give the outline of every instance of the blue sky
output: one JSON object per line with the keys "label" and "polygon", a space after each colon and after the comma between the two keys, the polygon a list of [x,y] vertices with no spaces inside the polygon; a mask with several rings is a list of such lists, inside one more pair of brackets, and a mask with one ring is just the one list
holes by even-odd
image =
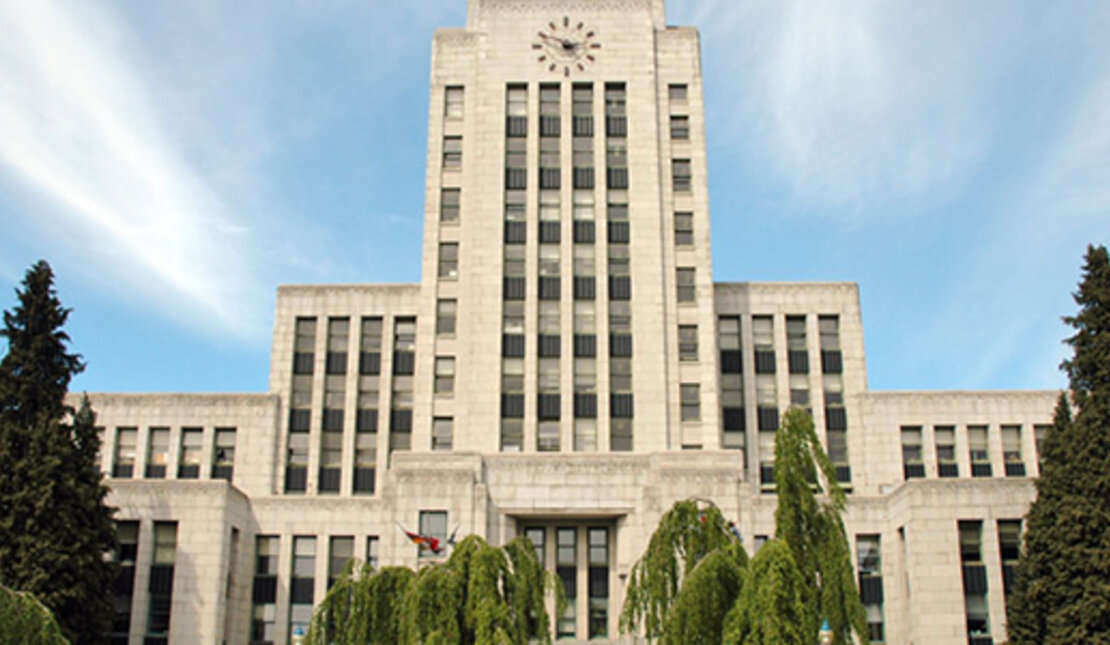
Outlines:
{"label": "blue sky", "polygon": [[[267,387],[274,293],[282,283],[415,282],[419,280],[430,38],[435,27],[464,24],[465,0],[323,0],[311,3],[198,0],[182,3],[0,0],[0,308],[11,308],[22,272],[37,259],[47,258],[58,274],[60,296],[74,311],[67,329],[89,366],[72,387],[92,391],[264,391]],[[1064,325],[1086,243],[1107,243],[1110,221],[1110,2],[896,1],[758,2],[670,0],[668,22],[701,28],[716,281],[849,280],[860,284],[872,389],[1059,388]]]}

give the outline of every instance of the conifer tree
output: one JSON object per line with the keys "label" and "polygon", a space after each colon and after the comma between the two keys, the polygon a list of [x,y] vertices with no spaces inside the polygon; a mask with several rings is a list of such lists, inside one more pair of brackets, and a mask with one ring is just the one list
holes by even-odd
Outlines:
{"label": "conifer tree", "polygon": [[1069,378],[1070,397],[1075,407],[1074,419],[1064,393],[1058,400],[1054,424],[1043,442],[1041,475],[1036,484],[1038,494],[1027,515],[1024,549],[1018,564],[1016,588],[1007,602],[1007,627],[1011,643],[1018,645],[1049,643],[1110,644],[1110,260],[1105,247],[1087,247],[1083,277],[1074,296],[1080,312],[1064,321],[1077,331],[1066,341],[1074,350],[1074,356],[1061,364]]}
{"label": "conifer tree", "polygon": [[106,643],[113,612],[110,590],[116,569],[104,556],[116,546],[112,510],[103,503],[107,492],[96,464],[100,443],[87,397],[78,412],[66,407],[64,399],[71,377],[84,369],[79,356],[66,351],[69,339],[62,328],[69,314],[55,295],[52,269],[42,260],[26,273],[15,309],[5,313],[0,334],[7,340],[7,353],[0,362],[0,583],[14,590],[31,592],[53,611],[67,638],[75,643]]}

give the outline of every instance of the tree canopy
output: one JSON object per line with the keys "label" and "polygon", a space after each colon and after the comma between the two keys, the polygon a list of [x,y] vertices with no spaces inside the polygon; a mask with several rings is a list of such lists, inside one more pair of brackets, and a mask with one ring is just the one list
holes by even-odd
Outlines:
{"label": "tree canopy", "polygon": [[1007,603],[1007,628],[1011,643],[1018,645],[1048,643],[1110,643],[1110,260],[1104,246],[1087,249],[1082,279],[1074,296],[1079,312],[1064,319],[1076,332],[1066,340],[1075,353],[1061,365],[1069,378],[1069,393],[1059,396],[1054,421],[1041,447],[1041,475],[1036,483],[1037,497],[1027,514],[1023,553],[1018,561],[1016,585]]}
{"label": "tree canopy", "polygon": [[305,643],[312,645],[383,644],[402,643],[483,645],[550,642],[550,634],[547,599],[554,596],[557,611],[561,613],[565,602],[561,586],[555,577],[547,574],[538,560],[530,540],[521,537],[497,549],[480,537],[472,535],[459,542],[445,562],[423,565],[416,573],[405,567],[387,567],[377,571],[355,564],[334,584],[316,610]]}
{"label": "tree canopy", "polygon": [[0,583],[16,590],[30,592],[52,610],[67,638],[76,643],[106,643],[113,613],[110,589],[117,569],[104,556],[116,547],[112,510],[103,503],[107,492],[97,465],[100,441],[87,397],[77,411],[66,406],[64,398],[72,376],[84,369],[79,356],[66,350],[70,340],[62,328],[70,314],[55,295],[52,269],[42,260],[27,271],[15,308],[4,313],[1,335],[7,340],[7,353],[0,362]]}
{"label": "tree canopy", "polygon": [[775,441],[776,537],[760,549],[750,563],[733,529],[715,505],[695,500],[679,501],[663,515],[643,555],[631,571],[620,623],[622,633],[638,632],[666,643],[810,644],[816,642],[822,619],[829,621],[835,644],[847,645],[853,642],[853,632],[863,643],[868,641],[866,619],[854,578],[846,532],[841,518],[846,498],[836,481],[834,469],[820,443],[808,414],[800,408],[787,411]]}
{"label": "tree canopy", "polygon": [[51,611],[29,592],[17,592],[0,585],[0,645],[68,645],[69,641],[64,637],[60,628]]}

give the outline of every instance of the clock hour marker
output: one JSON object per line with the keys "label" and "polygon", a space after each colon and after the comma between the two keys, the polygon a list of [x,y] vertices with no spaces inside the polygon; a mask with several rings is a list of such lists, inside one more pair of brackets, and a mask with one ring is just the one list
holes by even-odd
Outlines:
{"label": "clock hour marker", "polygon": [[533,49],[538,50],[542,48],[542,45],[538,43],[531,44]]}
{"label": "clock hour marker", "polygon": [[568,66],[564,66],[564,76],[569,76],[570,69]]}
{"label": "clock hour marker", "polygon": [[589,46],[593,49],[599,49],[601,48],[601,44],[599,43],[593,43]]}
{"label": "clock hour marker", "polygon": [[578,62],[577,67],[579,71],[583,71],[585,70],[585,66],[581,63],[579,63]]}
{"label": "clock hour marker", "polygon": [[595,59],[593,55],[587,54],[586,57],[590,62],[593,62]]}
{"label": "clock hour marker", "polygon": [[557,67],[558,66],[554,63],[551,63],[548,68],[549,71],[554,71]]}
{"label": "clock hour marker", "polygon": [[563,21],[564,27],[569,27],[569,17],[567,17],[565,16]]}
{"label": "clock hour marker", "polygon": [[554,22],[550,22],[549,24],[549,28],[553,31],[557,30],[558,29]]}
{"label": "clock hour marker", "polygon": [[580,22],[577,25],[576,29],[579,30],[580,30],[584,27],[584,23]]}
{"label": "clock hour marker", "polygon": [[546,55],[540,55],[538,59],[539,62],[543,62],[546,61],[547,57]]}
{"label": "clock hour marker", "polygon": [[586,35],[587,38],[591,38],[594,37],[595,33],[594,31],[588,31]]}

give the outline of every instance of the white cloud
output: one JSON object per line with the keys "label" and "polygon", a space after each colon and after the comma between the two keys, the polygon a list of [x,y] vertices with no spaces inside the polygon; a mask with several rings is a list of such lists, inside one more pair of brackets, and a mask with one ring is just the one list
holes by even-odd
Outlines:
{"label": "white cloud", "polygon": [[999,98],[993,91],[1008,60],[1015,19],[979,3],[928,3],[833,0],[826,2],[721,2],[677,7],[702,24],[707,59],[716,76],[707,79],[707,86],[731,106],[720,125],[754,167],[770,166],[802,203],[853,211],[906,198],[936,200],[955,192],[972,176],[994,136],[993,111]]}
{"label": "white cloud", "polygon": [[60,230],[69,241],[62,250],[71,267],[89,266],[99,281],[118,281],[177,317],[245,335],[257,332],[261,324],[244,304],[245,295],[257,290],[248,259],[247,231],[174,146],[172,132],[153,106],[150,87],[136,70],[128,36],[114,16],[89,4],[61,4],[52,0],[20,1],[0,2],[0,164],[50,202],[49,215],[26,225]]}

